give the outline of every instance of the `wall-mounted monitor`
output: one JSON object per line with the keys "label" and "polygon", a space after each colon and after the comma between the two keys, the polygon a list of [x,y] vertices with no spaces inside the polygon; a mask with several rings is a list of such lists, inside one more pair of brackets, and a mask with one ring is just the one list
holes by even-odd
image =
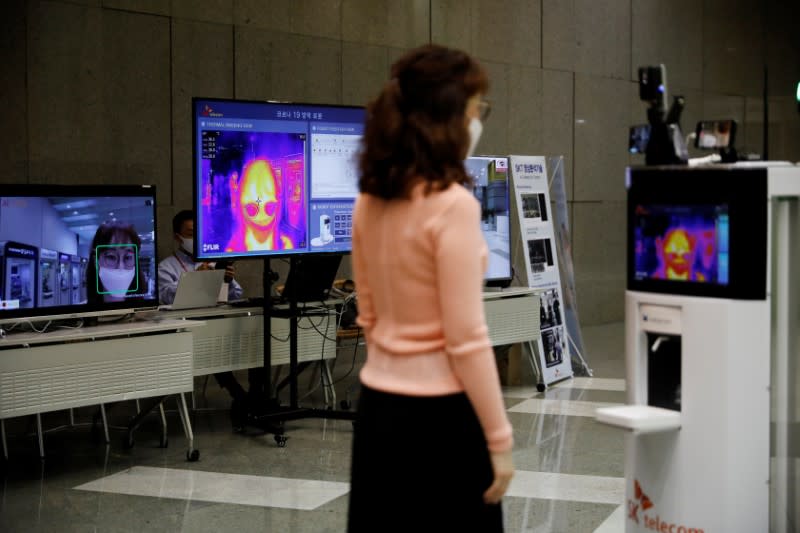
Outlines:
{"label": "wall-mounted monitor", "polygon": [[481,204],[481,226],[489,252],[488,268],[485,277],[486,283],[507,282],[512,278],[510,247],[510,223],[509,198],[510,194],[508,164],[508,157],[470,157],[465,162],[465,170],[473,178],[472,192]]}
{"label": "wall-mounted monitor", "polygon": [[628,195],[628,290],[738,299],[764,299],[766,295],[767,265],[767,189],[765,168],[724,167],[697,168],[664,166],[630,168],[627,181]]}
{"label": "wall-mounted monitor", "polygon": [[352,207],[358,192],[358,154],[364,129],[365,111],[362,107],[193,98],[194,209],[196,214],[195,237],[195,255],[202,260],[264,257],[324,252],[346,253],[351,250]]}
{"label": "wall-mounted monitor", "polygon": [[151,186],[107,186],[4,185],[0,197],[0,321],[7,319],[82,315],[117,310],[157,306],[157,286],[155,244],[156,212],[155,188]]}

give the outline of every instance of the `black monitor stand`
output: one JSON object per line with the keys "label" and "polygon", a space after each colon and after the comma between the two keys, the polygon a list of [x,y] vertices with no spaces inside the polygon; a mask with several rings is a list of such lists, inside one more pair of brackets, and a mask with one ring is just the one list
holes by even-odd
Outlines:
{"label": "black monitor stand", "polygon": [[[248,421],[252,425],[268,433],[273,433],[275,440],[279,447],[285,446],[287,438],[284,433],[283,421],[313,418],[355,420],[355,412],[330,409],[302,408],[299,404],[297,384],[300,370],[298,363],[297,344],[297,326],[299,317],[326,315],[328,311],[310,310],[298,306],[298,283],[287,282],[284,289],[288,294],[283,295],[288,308],[284,309],[276,309],[273,305],[271,295],[271,287],[276,277],[270,266],[270,259],[266,258],[264,266],[264,291],[263,328],[265,397],[266,407],[264,412],[252,416]],[[288,406],[280,406],[277,397],[277,391],[272,391],[271,340],[271,317],[285,318],[289,319],[290,337],[290,370],[289,374],[290,402]],[[294,271],[297,280],[303,278],[299,275],[303,258],[291,257],[290,262],[290,277]]]}

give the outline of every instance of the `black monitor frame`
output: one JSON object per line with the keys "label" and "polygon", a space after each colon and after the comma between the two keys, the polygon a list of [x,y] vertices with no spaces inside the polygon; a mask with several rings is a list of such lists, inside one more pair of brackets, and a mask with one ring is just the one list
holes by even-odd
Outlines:
{"label": "black monitor frame", "polygon": [[[198,237],[203,230],[203,222],[201,216],[201,193],[198,181],[199,171],[198,166],[199,156],[197,152],[198,124],[197,104],[212,104],[216,103],[226,105],[237,104],[272,107],[276,110],[290,108],[294,110],[307,108],[309,112],[330,110],[359,111],[366,113],[364,106],[307,103],[290,101],[256,100],[222,98],[192,97],[192,149],[193,171],[192,179],[195,233],[195,241],[194,260],[199,261],[207,261],[222,260],[232,261],[256,259],[261,260],[272,258],[284,258],[303,255],[318,254],[334,254],[345,255],[351,253],[352,244],[343,248],[297,249],[299,248],[252,252],[248,251],[240,253],[224,251],[216,254],[216,250],[202,250],[203,246]],[[309,187],[311,180],[307,174],[311,171],[306,169],[305,194],[306,215],[309,211],[310,195]],[[311,222],[308,216],[306,220],[307,239],[312,242],[310,226]],[[343,200],[335,199],[330,201],[350,202],[354,205],[355,197],[350,200]],[[310,160],[304,161],[304,165],[308,165]],[[352,205],[349,211],[352,216]]]}
{"label": "black monitor frame", "polygon": [[[628,169],[627,184],[628,193],[627,208],[627,289],[633,291],[746,300],[762,300],[766,298],[767,283],[768,221],[767,170],[763,168],[741,168],[722,166],[695,168],[676,166],[636,167]],[[651,279],[635,279],[635,232],[636,206],[649,205],[727,205],[729,220],[729,280],[727,285],[698,282]]]}

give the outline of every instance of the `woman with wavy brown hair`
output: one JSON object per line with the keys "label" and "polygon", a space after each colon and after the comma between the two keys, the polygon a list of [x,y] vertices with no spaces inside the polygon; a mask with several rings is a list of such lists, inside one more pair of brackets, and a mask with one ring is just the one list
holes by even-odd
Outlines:
{"label": "woman with wavy brown hair", "polygon": [[481,531],[503,531],[500,501],[513,477],[512,430],[506,414],[483,310],[482,285],[488,251],[480,229],[480,205],[465,186],[470,182],[462,162],[476,146],[489,107],[484,98],[489,86],[485,70],[465,52],[431,44],[408,52],[392,66],[390,79],[369,106],[360,163],[360,193],[354,208],[352,259],[359,307],[358,323],[365,331],[368,358],[360,373],[362,388],[354,434],[348,531]]}

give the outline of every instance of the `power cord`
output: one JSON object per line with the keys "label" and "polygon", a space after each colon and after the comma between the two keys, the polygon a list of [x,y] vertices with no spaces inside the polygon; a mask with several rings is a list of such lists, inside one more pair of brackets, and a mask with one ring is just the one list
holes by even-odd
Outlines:
{"label": "power cord", "polygon": [[[319,305],[304,305],[300,310],[307,310],[328,311],[328,313],[320,318],[319,322],[315,323],[311,317],[302,317],[307,320],[311,327],[303,327],[298,323],[297,328],[307,330],[314,329],[323,339],[319,362],[324,362],[325,346],[325,341],[337,342],[337,338],[332,338],[327,335],[330,327],[330,311],[332,308],[337,316],[336,321],[336,331],[338,331],[341,325],[341,321],[349,302],[356,299],[356,292],[346,293],[342,302],[340,311],[336,311],[335,307],[327,306],[322,300]],[[301,400],[306,398],[315,392],[322,386],[332,390],[336,384],[350,376],[355,367],[355,360],[357,356],[358,344],[361,334],[361,328],[358,328],[350,369],[338,380],[334,381],[329,384],[325,384],[323,379],[322,372],[320,372],[320,378],[317,385],[300,397]],[[320,327],[323,321],[325,321],[325,332],[321,331]],[[273,336],[277,340],[283,340],[277,338]]]}
{"label": "power cord", "polygon": [[27,329],[39,334],[43,334],[52,329],[79,329],[84,327],[84,319],[81,318],[76,321],[74,325],[51,320],[46,321],[43,326],[37,326],[38,323],[27,319],[20,320],[12,324],[8,327],[0,328],[0,339],[6,338],[12,331],[18,328],[21,330]]}
{"label": "power cord", "polygon": [[361,336],[362,328],[358,327],[357,332],[350,369],[341,377],[337,380],[332,383],[331,386],[341,382],[345,379],[350,376],[355,366],[355,361],[357,354],[359,343]]}
{"label": "power cord", "polygon": [[52,322],[52,321],[48,320],[42,328],[41,330],[36,329],[33,322],[27,322],[27,323],[34,332],[39,333],[45,333],[49,327]]}

